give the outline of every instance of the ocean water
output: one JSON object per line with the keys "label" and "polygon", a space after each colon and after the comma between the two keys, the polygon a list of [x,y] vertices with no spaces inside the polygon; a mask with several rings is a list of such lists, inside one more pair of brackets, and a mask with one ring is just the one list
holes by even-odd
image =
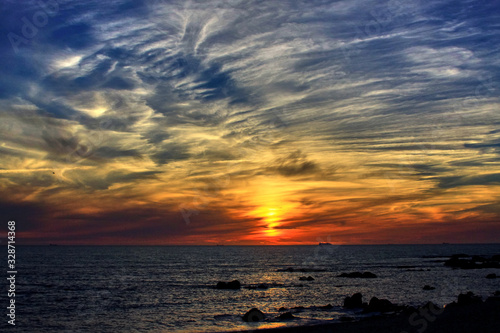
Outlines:
{"label": "ocean water", "polygon": [[[315,323],[358,314],[341,308],[344,298],[360,291],[367,302],[372,296],[388,299],[394,303],[420,305],[429,300],[441,305],[454,301],[459,293],[469,291],[487,297],[500,288],[500,279],[485,279],[488,273],[500,274],[500,269],[459,270],[443,266],[443,260],[455,253],[486,255],[500,254],[500,244],[480,245],[442,245],[319,246],[132,246],[30,246],[17,248],[16,332],[216,332]],[[291,308],[303,305],[304,310],[294,314],[298,319],[285,322],[270,319],[261,323],[244,323],[240,316],[255,306],[271,318],[277,317],[279,307]],[[370,271],[379,276],[374,279],[354,279],[337,277],[341,272]],[[228,281],[238,279],[243,285],[242,290],[218,290],[214,288],[218,281]],[[309,269],[307,273],[283,271],[289,267]],[[246,288],[261,283],[271,287],[264,290]],[[300,276],[312,276],[315,281],[299,281]],[[328,310],[314,308],[332,303],[333,308]],[[422,287],[427,284],[433,286],[435,290],[423,291]]]}

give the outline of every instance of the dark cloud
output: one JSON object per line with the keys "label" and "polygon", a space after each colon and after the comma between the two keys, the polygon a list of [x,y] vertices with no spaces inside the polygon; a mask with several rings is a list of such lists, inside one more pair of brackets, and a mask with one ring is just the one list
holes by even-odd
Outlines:
{"label": "dark cloud", "polygon": [[163,145],[158,149],[159,151],[149,156],[153,161],[159,165],[161,165],[176,161],[189,159],[191,155],[188,151],[188,147],[180,145],[173,143],[169,143]]}
{"label": "dark cloud", "polygon": [[111,159],[123,157],[127,157],[142,158],[143,155],[137,150],[135,149],[120,149],[109,147],[99,147],[92,153],[92,157],[98,159]]}
{"label": "dark cloud", "polygon": [[35,231],[40,229],[40,221],[41,217],[46,216],[49,211],[48,207],[43,206],[43,204],[30,202],[11,202],[3,197],[0,201],[0,211],[2,214],[2,218],[6,221],[13,220],[11,221],[16,221],[16,227],[22,232],[28,232]]}
{"label": "dark cloud", "polygon": [[321,171],[319,167],[315,162],[308,160],[306,155],[299,150],[291,153],[286,157],[277,159],[274,166],[268,168],[268,170],[276,172],[281,175],[287,177],[292,177],[315,174]]}
{"label": "dark cloud", "polygon": [[487,152],[488,150],[492,150],[496,152],[496,153],[500,153],[500,139],[495,139],[487,141],[480,143],[468,143],[464,144],[464,148],[469,148],[478,149],[484,152]]}
{"label": "dark cloud", "polygon": [[472,176],[457,176],[443,177],[439,178],[438,187],[443,189],[460,187],[462,186],[483,185],[481,186],[492,185],[500,185],[500,173],[495,173],[493,174],[488,174]]}

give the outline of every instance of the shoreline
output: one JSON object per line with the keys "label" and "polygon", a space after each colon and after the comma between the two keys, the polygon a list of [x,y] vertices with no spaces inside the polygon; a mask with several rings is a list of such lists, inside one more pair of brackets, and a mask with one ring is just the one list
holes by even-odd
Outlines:
{"label": "shoreline", "polygon": [[457,302],[453,302],[440,309],[430,302],[418,309],[409,307],[399,313],[377,315],[350,322],[336,322],[305,326],[296,326],[273,328],[253,329],[224,332],[227,333],[300,333],[304,332],[319,333],[328,333],[332,332],[339,333],[369,332],[376,333],[465,333],[473,332],[490,333],[498,332],[500,325],[500,296],[491,296],[484,301],[471,294],[461,294]]}

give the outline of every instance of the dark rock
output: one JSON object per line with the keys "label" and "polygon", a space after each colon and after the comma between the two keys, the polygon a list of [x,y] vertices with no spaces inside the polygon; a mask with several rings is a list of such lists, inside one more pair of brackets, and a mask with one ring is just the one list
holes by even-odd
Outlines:
{"label": "dark rock", "polygon": [[259,289],[268,289],[269,287],[265,284],[260,284],[256,287]]}
{"label": "dark rock", "polygon": [[276,318],[279,320],[289,320],[297,318],[290,312],[284,312],[286,313],[281,314]]}
{"label": "dark rock", "polygon": [[303,306],[299,306],[291,308],[292,309],[297,311],[301,311],[305,309]]}
{"label": "dark rock", "polygon": [[276,270],[279,272],[304,272],[302,273],[309,272],[326,272],[326,269],[312,268],[299,268],[287,267],[289,268],[281,269]]}
{"label": "dark rock", "polygon": [[303,276],[299,278],[299,280],[304,281],[311,281],[315,280],[312,276],[308,276],[308,277]]}
{"label": "dark rock", "polygon": [[246,322],[259,322],[265,319],[265,314],[256,308],[253,308],[243,315],[243,320]]}
{"label": "dark rock", "polygon": [[373,297],[370,301],[366,310],[368,312],[389,312],[394,311],[398,308],[396,306],[392,304],[389,300],[385,299],[378,299],[377,297]]}
{"label": "dark rock", "polygon": [[373,273],[369,272],[360,273],[362,272],[354,272],[350,273],[341,273],[338,277],[358,278],[374,278],[378,277]]}
{"label": "dark rock", "polygon": [[460,294],[458,297],[458,305],[464,305],[477,304],[482,303],[482,300],[480,296],[477,296],[472,293],[470,291],[465,294]]}
{"label": "dark rock", "polygon": [[235,281],[227,282],[219,281],[216,286],[217,289],[240,289],[241,287],[241,285],[239,281],[237,280],[233,280]]}
{"label": "dark rock", "polygon": [[287,267],[289,268],[279,269],[276,271],[280,272],[293,272],[295,271],[293,267]]}
{"label": "dark rock", "polygon": [[318,309],[324,310],[328,310],[333,308],[333,305],[329,304],[328,304],[324,306],[319,306]]}
{"label": "dark rock", "polygon": [[425,285],[423,288],[423,290],[435,290],[435,287],[429,286],[430,285]]}
{"label": "dark rock", "polygon": [[368,272],[364,272],[362,276],[362,278],[377,278],[377,277],[374,273]]}
{"label": "dark rock", "polygon": [[492,274],[489,274],[485,277],[489,279],[493,279],[497,278],[497,275],[494,273],[490,273]]}
{"label": "dark rock", "polygon": [[360,293],[355,293],[354,295],[350,297],[346,297],[344,301],[344,308],[360,308],[363,306],[362,299],[362,294]]}
{"label": "dark rock", "polygon": [[278,309],[278,313],[279,312],[287,311],[288,309],[284,307],[282,307]]}

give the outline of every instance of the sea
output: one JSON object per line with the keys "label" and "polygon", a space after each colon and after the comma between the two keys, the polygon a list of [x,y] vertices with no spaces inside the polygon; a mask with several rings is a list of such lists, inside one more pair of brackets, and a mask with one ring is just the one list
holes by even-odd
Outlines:
{"label": "sea", "polygon": [[[394,303],[418,306],[430,301],[441,306],[457,300],[458,294],[469,291],[486,298],[500,288],[500,279],[486,279],[486,275],[492,273],[500,274],[500,269],[454,269],[443,265],[448,256],[459,253],[488,256],[500,254],[500,244],[462,245],[442,244],[438,245],[346,245],[282,246],[22,246],[17,248],[16,303],[16,330],[6,324],[8,318],[5,314],[2,332],[193,332],[221,332],[304,325],[335,321],[344,316],[357,318],[365,314],[342,308],[344,298],[360,291],[367,302],[374,296],[387,299]],[[263,322],[244,323],[241,316],[252,308],[259,308],[267,317]],[[237,290],[215,289],[217,282],[239,280],[243,288]],[[378,277],[370,279],[338,277],[341,273],[356,272],[373,272]],[[283,321],[275,319],[281,307],[290,309],[296,319]],[[8,301],[3,294],[2,302],[5,313]],[[424,285],[433,286],[434,290],[423,290]],[[299,278],[310,276],[315,280],[308,281]],[[333,307],[321,308],[329,303]]]}

